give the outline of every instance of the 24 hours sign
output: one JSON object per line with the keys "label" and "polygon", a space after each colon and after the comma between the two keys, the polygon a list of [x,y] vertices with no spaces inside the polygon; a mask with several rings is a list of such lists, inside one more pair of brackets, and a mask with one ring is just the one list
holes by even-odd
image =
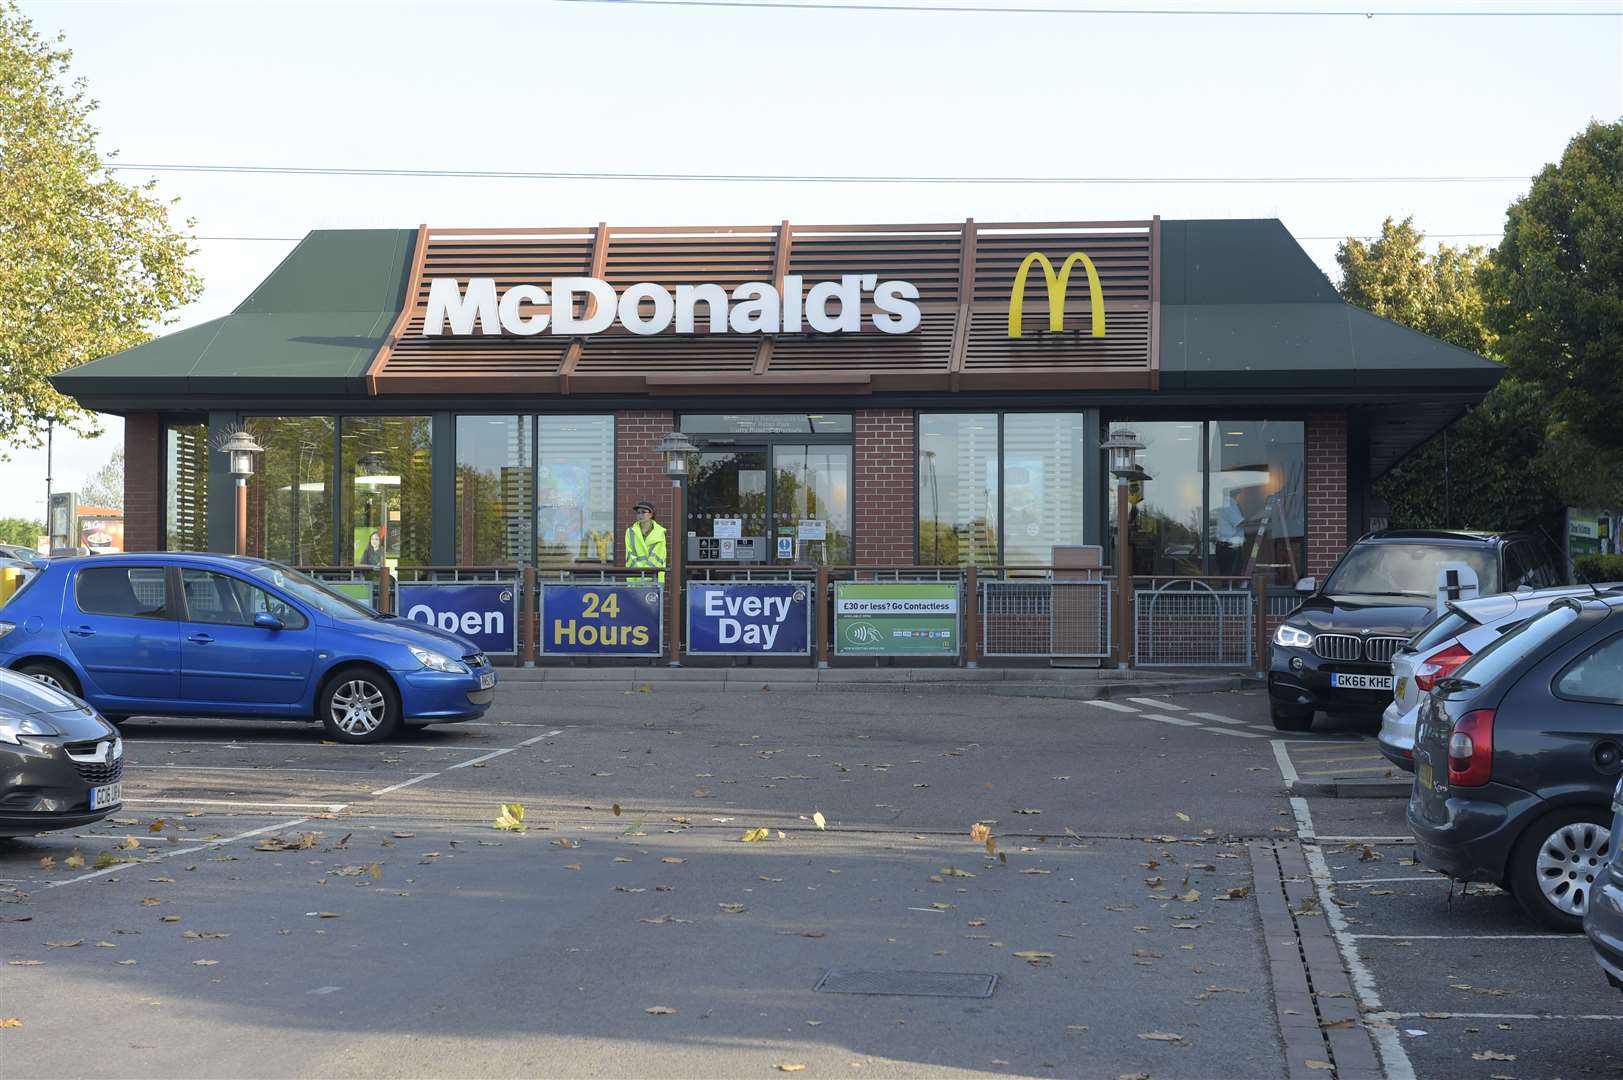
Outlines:
{"label": "24 hours sign", "polygon": [[912,655],[955,656],[958,652],[959,585],[955,582],[918,582],[884,583],[842,582],[835,586],[834,638],[837,655]]}
{"label": "24 hours sign", "polygon": [[658,656],[663,651],[661,590],[651,586],[612,585],[544,584],[542,588],[541,651],[546,654],[617,656]]}

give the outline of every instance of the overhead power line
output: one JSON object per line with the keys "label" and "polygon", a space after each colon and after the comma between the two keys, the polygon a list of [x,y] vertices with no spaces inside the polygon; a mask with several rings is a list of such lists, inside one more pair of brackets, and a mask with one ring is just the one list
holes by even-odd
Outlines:
{"label": "overhead power line", "polygon": [[798,3],[781,0],[550,0],[559,3],[660,7],[678,7],[877,12],[978,14],[1015,15],[1048,15],[1189,17],[1266,17],[1372,19],[1393,17],[1472,18],[1618,18],[1623,12],[1599,10],[1546,10],[1542,8],[1487,10],[1311,10],[1089,7],[1016,7],[855,3],[812,2]]}
{"label": "overhead power line", "polygon": [[1025,185],[1118,185],[1365,184],[1526,183],[1528,176],[1237,176],[1173,177],[1141,176],[985,176],[756,174],[497,170],[213,164],[191,163],[129,163],[110,161],[102,165],[110,171],[129,171],[256,175],[533,180],[764,183]]}

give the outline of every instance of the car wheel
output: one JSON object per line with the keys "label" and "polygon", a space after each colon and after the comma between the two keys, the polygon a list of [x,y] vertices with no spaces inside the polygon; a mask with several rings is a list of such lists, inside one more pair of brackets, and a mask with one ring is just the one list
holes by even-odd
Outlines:
{"label": "car wheel", "polygon": [[1313,710],[1300,707],[1286,706],[1270,701],[1270,717],[1276,730],[1288,732],[1305,732],[1311,729],[1313,721]]}
{"label": "car wheel", "polygon": [[81,688],[78,681],[71,672],[62,666],[50,661],[27,661],[14,668],[18,673],[74,695],[81,696]]}
{"label": "car wheel", "polygon": [[390,738],[399,729],[401,710],[398,693],[390,681],[373,670],[364,668],[348,668],[337,673],[328,680],[318,700],[319,717],[330,737],[343,743],[374,743]]}
{"label": "car wheel", "polygon": [[1511,892],[1528,914],[1550,930],[1579,933],[1595,879],[1609,862],[1614,840],[1609,833],[1609,818],[1600,807],[1574,807],[1553,812],[1533,823],[1522,835],[1512,852],[1508,876]]}

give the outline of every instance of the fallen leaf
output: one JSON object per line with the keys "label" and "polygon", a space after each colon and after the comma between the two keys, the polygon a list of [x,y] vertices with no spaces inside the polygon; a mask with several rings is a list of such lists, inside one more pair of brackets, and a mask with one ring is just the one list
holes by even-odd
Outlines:
{"label": "fallen leaf", "polygon": [[8,966],[40,966],[44,964],[44,961],[33,959],[16,959],[8,961]]}
{"label": "fallen leaf", "polygon": [[669,1015],[675,1014],[677,1010],[674,1008],[666,1006],[653,1006],[644,1008],[645,1013],[656,1016]]}
{"label": "fallen leaf", "polygon": [[720,903],[718,906],[722,912],[733,914],[741,913],[747,910],[746,905],[739,903]]}
{"label": "fallen leaf", "polygon": [[22,1021],[16,1017],[4,1017],[0,1019],[0,1029],[13,1029],[22,1027]]}
{"label": "fallen leaf", "polygon": [[747,843],[758,842],[770,838],[770,830],[764,827],[757,827],[747,831],[739,837],[739,841]]}
{"label": "fallen leaf", "polygon": [[1020,871],[1022,874],[1039,875],[1049,875],[1053,872],[1049,869],[1031,868],[1027,868]]}
{"label": "fallen leaf", "polygon": [[1322,1071],[1333,1070],[1333,1066],[1330,1062],[1318,1059],[1307,1059],[1304,1063],[1308,1069]]}
{"label": "fallen leaf", "polygon": [[826,830],[826,820],[823,814],[819,811],[814,811],[812,818],[813,822],[819,830]]}
{"label": "fallen leaf", "polygon": [[329,919],[341,917],[338,913],[325,911],[322,911],[314,913],[318,918],[325,919]]}
{"label": "fallen leaf", "polygon": [[1034,961],[1049,959],[1053,959],[1055,954],[1047,952],[1032,950],[1024,950],[1010,954],[1018,958]]}
{"label": "fallen leaf", "polygon": [[1185,813],[1181,811],[1174,813],[1178,820],[1186,823],[1191,821],[1191,818]]}
{"label": "fallen leaf", "polygon": [[613,815],[617,817],[622,815],[622,808],[617,802],[612,804],[611,809]]}
{"label": "fallen leaf", "polygon": [[1508,992],[1501,989],[1486,988],[1474,986],[1466,983],[1450,983],[1452,988],[1481,995],[1498,997],[1505,996]]}
{"label": "fallen leaf", "polygon": [[802,1063],[796,1063],[782,1062],[774,1065],[775,1069],[782,1072],[796,1072],[803,1071],[808,1067]]}
{"label": "fallen leaf", "polygon": [[123,959],[116,962],[122,966],[135,966],[138,962],[133,959]]}
{"label": "fallen leaf", "polygon": [[949,903],[937,901],[929,903],[929,907],[936,910],[949,910],[955,908],[956,905]]}
{"label": "fallen leaf", "polygon": [[1222,901],[1230,901],[1242,899],[1250,895],[1251,890],[1251,886],[1240,886],[1229,889],[1224,893],[1216,896],[1215,899]]}
{"label": "fallen leaf", "polygon": [[193,966],[213,966],[218,965],[219,961],[210,959],[201,959],[192,961]]}
{"label": "fallen leaf", "polygon": [[202,932],[189,930],[182,933],[182,938],[190,940],[211,940],[224,939],[230,937],[230,934],[225,932]]}
{"label": "fallen leaf", "polygon": [[156,834],[161,832],[166,822],[164,818],[160,818],[155,820],[148,825],[148,832]]}
{"label": "fallen leaf", "polygon": [[68,948],[81,946],[83,943],[83,939],[73,939],[69,940],[47,941],[46,944],[48,948]]}
{"label": "fallen leaf", "polygon": [[943,867],[940,871],[941,876],[952,877],[973,878],[976,876],[974,873],[951,867]]}
{"label": "fallen leaf", "polygon": [[55,856],[44,856],[39,859],[38,864],[42,870],[53,870],[55,867]]}
{"label": "fallen leaf", "polygon": [[1085,1024],[1072,1024],[1066,1026],[1066,1031],[1070,1033],[1076,1033],[1085,1032],[1090,1030],[1089,1025]]}
{"label": "fallen leaf", "polygon": [[95,947],[106,948],[118,948],[117,944],[107,941],[98,941]]}
{"label": "fallen leaf", "polygon": [[71,868],[81,868],[85,866],[85,858],[77,848],[64,859],[64,866]]}
{"label": "fallen leaf", "polygon": [[1185,1040],[1181,1034],[1161,1031],[1152,1031],[1150,1032],[1140,1033],[1136,1036],[1142,1040],[1168,1042],[1181,1042]]}
{"label": "fallen leaf", "polygon": [[1384,859],[1383,855],[1368,844],[1363,845],[1359,857],[1360,862],[1378,861]]}
{"label": "fallen leaf", "polygon": [[180,917],[177,915],[164,915],[160,917],[160,921],[171,923],[180,921]]}
{"label": "fallen leaf", "polygon": [[501,804],[500,811],[493,823],[493,827],[500,830],[513,831],[524,831],[526,827],[524,823],[525,809],[523,805],[519,803]]}
{"label": "fallen leaf", "polygon": [[687,860],[683,858],[666,856],[660,859],[661,862],[665,864],[677,865],[684,864]]}
{"label": "fallen leaf", "polygon": [[1024,815],[1039,815],[1043,812],[1039,809],[1023,808],[1014,810],[1014,813]]}
{"label": "fallen leaf", "polygon": [[138,838],[131,836],[127,836],[122,842],[121,846],[127,849],[138,849],[141,845]]}
{"label": "fallen leaf", "polygon": [[142,906],[155,906],[162,903],[161,899],[156,897],[145,897],[140,902]]}
{"label": "fallen leaf", "polygon": [[1187,892],[1177,897],[1180,902],[1191,903],[1199,901],[1201,897],[1201,892],[1197,889],[1191,889]]}

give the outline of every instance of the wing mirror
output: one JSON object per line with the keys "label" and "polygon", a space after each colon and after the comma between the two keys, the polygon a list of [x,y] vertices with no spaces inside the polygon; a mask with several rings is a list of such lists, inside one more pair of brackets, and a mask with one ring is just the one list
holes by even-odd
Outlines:
{"label": "wing mirror", "polygon": [[255,627],[276,631],[284,628],[284,624],[280,619],[270,612],[261,611],[255,614],[253,623]]}
{"label": "wing mirror", "polygon": [[1316,577],[1309,576],[1298,579],[1295,585],[1296,592],[1300,594],[1309,595],[1316,592],[1317,585],[1317,581]]}

